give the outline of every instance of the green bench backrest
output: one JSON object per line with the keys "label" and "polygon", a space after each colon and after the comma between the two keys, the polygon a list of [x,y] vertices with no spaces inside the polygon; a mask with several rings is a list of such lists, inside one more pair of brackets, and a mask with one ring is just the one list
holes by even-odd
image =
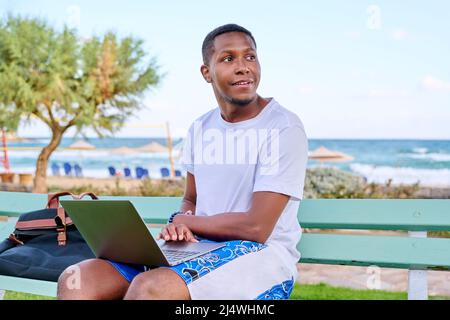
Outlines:
{"label": "green bench backrest", "polygon": [[[367,266],[374,265],[385,267],[418,269],[423,268],[450,270],[450,239],[422,238],[391,236],[376,236],[310,233],[304,232],[298,247],[302,255],[301,262]],[[403,200],[367,199],[361,200],[327,199],[313,200],[307,199],[302,201],[298,213],[299,221],[303,228],[326,229],[359,229],[382,230],[424,231],[450,231],[450,200]],[[164,224],[169,214],[179,209],[181,201],[181,197],[100,197],[104,199],[126,199],[131,200],[147,223]],[[24,212],[35,210],[44,206],[48,196],[40,194],[5,192],[0,192],[0,215],[17,216]]]}
{"label": "green bench backrest", "polygon": [[[179,210],[182,197],[155,197],[105,196],[101,196],[100,199],[129,200],[132,202],[147,223],[162,224],[166,223],[168,216],[173,212]],[[23,213],[44,208],[47,202],[47,195],[43,194],[38,194],[15,192],[0,192],[0,215],[16,217]],[[65,197],[61,197],[61,199],[72,199],[66,195]]]}
{"label": "green bench backrest", "polygon": [[[298,215],[302,228],[332,229],[357,229],[380,230],[420,231],[450,231],[450,200],[386,199],[353,199],[349,200],[337,199],[302,200]],[[302,255],[301,262],[367,266],[374,265],[381,267],[416,269],[429,269],[450,270],[450,239],[434,238],[419,238],[396,236],[380,236],[304,233],[298,247]]]}
{"label": "green bench backrest", "polygon": [[302,227],[307,228],[332,229],[364,229],[387,230],[424,231],[450,231],[450,200],[434,199],[420,200],[422,199],[316,199],[302,201],[298,215]]}

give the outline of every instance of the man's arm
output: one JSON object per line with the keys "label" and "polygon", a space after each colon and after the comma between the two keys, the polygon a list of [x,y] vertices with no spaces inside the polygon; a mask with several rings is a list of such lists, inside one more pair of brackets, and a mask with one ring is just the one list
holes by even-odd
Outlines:
{"label": "man's arm", "polygon": [[246,212],[235,212],[223,213],[212,216],[201,216],[177,215],[174,220],[174,225],[183,224],[195,234],[206,238],[223,241],[237,239],[255,241],[261,243],[265,243],[269,237],[273,230],[290,197],[279,193],[262,191],[253,193],[251,208]]}
{"label": "man's arm", "polygon": [[195,177],[189,172],[187,172],[187,174],[185,192],[181,205],[180,211],[184,213],[190,210],[192,213],[192,215],[195,215],[196,205],[197,194],[196,192]]}

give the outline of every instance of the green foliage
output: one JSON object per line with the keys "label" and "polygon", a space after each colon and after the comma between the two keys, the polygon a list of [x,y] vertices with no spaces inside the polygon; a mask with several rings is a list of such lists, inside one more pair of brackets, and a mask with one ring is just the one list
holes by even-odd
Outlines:
{"label": "green foliage", "polygon": [[[5,106],[4,108],[0,109],[0,130],[3,129],[7,131],[7,132],[12,131],[14,132],[17,131],[18,126],[20,122],[20,113],[17,109],[10,105],[11,106]],[[1,73],[0,76],[1,78]]]}
{"label": "green foliage", "polygon": [[22,118],[29,122],[32,118],[38,119],[48,126],[52,134],[49,144],[43,148],[37,159],[34,192],[46,192],[45,178],[49,158],[59,145],[64,134],[69,128],[75,127],[78,133],[83,134],[88,128],[92,129],[101,137],[117,132],[123,125],[126,119],[142,107],[140,100],[147,89],[158,84],[161,77],[158,73],[155,58],[148,58],[143,48],[143,42],[130,36],[120,39],[113,32],[85,39],[80,38],[75,31],[66,27],[61,31],[51,27],[44,20],[11,16],[0,21],[0,127],[15,131]]}
{"label": "green foliage", "polygon": [[[68,188],[64,188],[64,191],[68,191],[74,194],[80,194],[89,191],[94,193],[100,196],[104,195],[113,196],[169,196],[178,197],[184,195],[185,179],[175,180],[152,180],[147,178],[142,180],[140,185],[136,188],[127,189],[121,186],[122,179],[117,178],[113,186],[108,186],[103,188],[95,187],[91,184]],[[49,188],[49,192],[59,192],[63,190],[61,186],[50,185]]]}
{"label": "green foliage", "polygon": [[179,197],[184,195],[185,180],[184,178],[181,180],[161,180],[155,183],[154,183],[149,179],[144,179],[142,184],[140,188],[140,194],[143,196],[177,196]]}
{"label": "green foliage", "polygon": [[364,181],[362,177],[355,176],[350,173],[333,168],[315,168],[311,169],[307,169],[304,192],[305,198],[346,198],[359,197],[364,185]]}
{"label": "green foliage", "polygon": [[401,185],[393,186],[390,179],[386,184],[366,183],[364,178],[345,171],[330,167],[326,168],[317,168],[307,169],[305,181],[304,198],[336,198],[334,199],[344,198],[414,198],[420,188],[418,183],[411,185]]}
{"label": "green foliage", "polygon": [[41,20],[10,16],[0,23],[0,110],[2,114],[13,115],[15,120],[19,114],[28,119],[33,115],[48,125],[52,130],[59,129],[63,130],[75,125],[80,133],[88,127],[94,129],[100,136],[117,131],[123,124],[125,119],[140,107],[140,98],[145,90],[157,84],[160,80],[154,58],[146,62],[146,54],[142,48],[143,42],[132,37],[118,39],[114,33],[110,32],[101,37],[92,37],[88,39],[80,39],[74,30],[65,28],[60,32]]}

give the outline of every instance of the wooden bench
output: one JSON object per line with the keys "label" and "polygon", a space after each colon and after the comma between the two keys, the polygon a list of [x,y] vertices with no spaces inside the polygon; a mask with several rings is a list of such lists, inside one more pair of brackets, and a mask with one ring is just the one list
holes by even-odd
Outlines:
{"label": "wooden bench", "polygon": [[[427,238],[427,231],[450,231],[450,200],[399,200],[367,199],[361,200],[325,199],[307,200],[301,202],[298,217],[303,228],[307,228],[309,232],[304,232],[298,247],[302,255],[300,262],[305,263],[383,267],[409,269],[408,288],[408,299],[427,299],[427,270],[450,270],[450,238]],[[0,221],[0,239],[4,239],[12,230],[16,219],[21,213],[42,208],[46,202],[46,195],[26,193],[0,192],[0,216],[9,217]],[[175,197],[101,197],[101,199],[130,199],[148,224],[164,224],[169,214],[179,209],[181,198]],[[52,296],[56,296],[56,283],[45,281],[4,276],[0,276],[0,289]],[[391,236],[346,234],[338,233],[327,229],[367,230],[394,230],[405,231],[405,236]],[[159,232],[160,228],[151,228],[153,233]],[[327,233],[319,232],[326,229]]]}

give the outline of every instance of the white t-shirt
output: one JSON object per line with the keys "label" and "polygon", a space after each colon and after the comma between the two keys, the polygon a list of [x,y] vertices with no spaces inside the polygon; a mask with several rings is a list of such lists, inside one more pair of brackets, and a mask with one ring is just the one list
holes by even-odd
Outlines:
{"label": "white t-shirt", "polygon": [[288,110],[271,98],[270,102],[253,118],[235,123],[231,123],[224,120],[218,107],[199,117],[191,126],[184,144],[181,162],[185,169],[195,176],[197,196],[195,215],[208,216],[228,212],[245,212],[250,209],[253,191],[269,191],[289,195],[290,199],[274,228],[266,244],[279,247],[280,257],[289,265],[294,268],[301,255],[295,248],[301,237],[301,228],[298,222],[297,213],[303,194],[304,183],[308,153],[308,143],[302,122],[296,114]]}

